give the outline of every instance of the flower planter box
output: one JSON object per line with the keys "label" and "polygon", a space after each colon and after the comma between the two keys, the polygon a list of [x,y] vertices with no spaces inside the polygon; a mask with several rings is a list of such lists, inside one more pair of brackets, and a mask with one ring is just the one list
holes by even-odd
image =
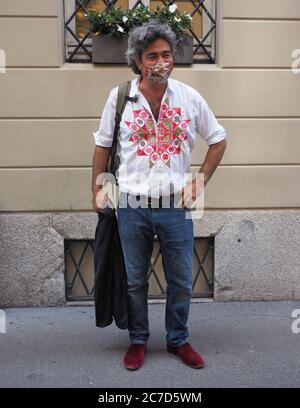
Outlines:
{"label": "flower planter box", "polygon": [[92,62],[95,64],[121,64],[126,63],[125,54],[127,47],[128,35],[123,35],[121,39],[109,36],[103,35],[92,35],[92,44],[93,48],[92,53]]}
{"label": "flower planter box", "polygon": [[175,52],[174,58],[174,62],[177,64],[192,64],[193,62],[193,37],[188,35],[185,35],[179,43],[179,45]]}
{"label": "flower planter box", "polygon": [[[123,35],[121,39],[109,36],[97,35],[93,35],[92,38],[93,45],[92,56],[92,62],[95,64],[122,64],[126,63],[125,54],[127,49],[127,45],[128,35]],[[178,48],[175,53],[175,56],[174,60],[175,64],[193,64],[193,37],[189,36],[185,36],[180,42]]]}

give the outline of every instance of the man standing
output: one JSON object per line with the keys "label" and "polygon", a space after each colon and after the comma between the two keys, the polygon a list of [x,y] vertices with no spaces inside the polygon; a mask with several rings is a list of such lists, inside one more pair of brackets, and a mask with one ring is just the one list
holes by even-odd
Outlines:
{"label": "man standing", "polygon": [[[136,370],[143,364],[149,333],[147,300],[149,283],[147,278],[153,246],[153,238],[156,234],[159,239],[164,272],[167,284],[167,297],[165,318],[166,338],[166,345],[169,352],[179,356],[184,363],[194,368],[203,368],[204,360],[187,341],[189,334],[187,324],[192,293],[192,265],[194,240],[192,220],[189,216],[191,203],[195,201],[201,190],[201,177],[188,182],[186,177],[190,172],[190,154],[195,142],[195,134],[199,133],[209,146],[205,159],[200,169],[205,186],[220,162],[226,147],[226,131],[217,121],[203,97],[194,89],[169,77],[173,67],[173,55],[175,47],[175,35],[170,28],[151,20],[130,32],[128,43],[127,58],[128,64],[139,77],[131,81],[130,98],[126,105],[122,118],[117,150],[120,160],[120,164],[116,174],[120,191],[120,198],[117,211],[119,232],[123,251],[127,276],[128,294],[128,326],[130,345],[124,357],[124,364],[127,369]],[[96,183],[97,175],[105,172],[109,151],[112,144],[117,95],[117,88],[113,88],[105,105],[99,129],[94,135],[96,146],[93,161],[93,178],[92,182],[93,206],[96,211],[102,211],[101,207],[107,203],[107,198]],[[165,205],[165,198],[169,198],[169,206]]]}

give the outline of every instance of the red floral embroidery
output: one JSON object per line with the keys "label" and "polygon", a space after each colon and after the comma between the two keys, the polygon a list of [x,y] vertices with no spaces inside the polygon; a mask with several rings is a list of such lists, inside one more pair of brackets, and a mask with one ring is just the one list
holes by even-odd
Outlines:
{"label": "red floral embroidery", "polygon": [[181,142],[187,139],[186,129],[190,120],[181,120],[181,108],[177,107],[173,108],[169,108],[168,103],[168,98],[166,98],[161,106],[159,116],[157,127],[157,135],[156,132],[153,117],[145,108],[140,110],[133,110],[134,118],[134,122],[125,121],[126,124],[132,132],[132,134],[129,140],[137,143],[137,156],[149,156],[150,162],[150,168],[160,160],[170,167],[170,154],[180,154],[181,150]]}

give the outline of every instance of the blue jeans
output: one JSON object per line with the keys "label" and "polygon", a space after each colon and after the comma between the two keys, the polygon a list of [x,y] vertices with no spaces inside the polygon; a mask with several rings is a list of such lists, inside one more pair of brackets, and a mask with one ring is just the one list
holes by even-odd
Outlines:
{"label": "blue jeans", "polygon": [[[145,344],[149,337],[148,305],[147,301],[149,284],[148,279],[148,274],[153,247],[153,240],[155,233],[160,241],[160,248],[164,273],[167,284],[167,298],[165,315],[166,341],[169,346],[179,346],[187,342],[188,332],[187,324],[192,293],[192,265],[194,241],[192,219],[185,217],[190,209],[178,209],[173,206],[169,208],[122,208],[118,206],[117,210],[119,231],[127,275],[128,289],[128,327],[131,344]],[[121,193],[120,202],[124,197],[124,193]]]}

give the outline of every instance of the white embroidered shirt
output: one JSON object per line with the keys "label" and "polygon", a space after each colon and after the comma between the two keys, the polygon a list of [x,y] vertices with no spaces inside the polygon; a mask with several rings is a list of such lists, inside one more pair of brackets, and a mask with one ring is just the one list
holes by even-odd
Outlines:
{"label": "white embroidered shirt", "polygon": [[[154,118],[149,103],[139,89],[139,77],[131,81],[130,97],[138,97],[136,102],[127,102],[121,121],[117,149],[120,159],[120,166],[116,173],[120,190],[125,192],[155,197],[173,192],[180,191],[190,180],[190,155],[196,141],[196,134],[200,135],[209,145],[219,142],[226,137],[225,129],[220,125],[205,100],[196,90],[185,84],[176,80],[169,78],[167,87],[162,100],[158,120]],[[104,107],[98,131],[93,133],[96,146],[111,147],[113,138],[118,87],[114,87],[111,91]]]}

